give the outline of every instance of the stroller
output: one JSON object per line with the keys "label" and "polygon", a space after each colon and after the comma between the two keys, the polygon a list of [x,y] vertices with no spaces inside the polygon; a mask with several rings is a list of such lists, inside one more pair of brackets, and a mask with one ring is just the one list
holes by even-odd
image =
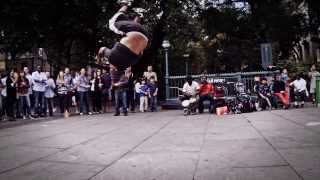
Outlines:
{"label": "stroller", "polygon": [[250,95],[247,94],[245,89],[245,85],[241,82],[237,82],[235,85],[236,92],[237,92],[235,100],[236,101],[232,104],[230,109],[235,113],[238,114],[242,113],[246,113],[253,112],[255,108],[254,102]]}

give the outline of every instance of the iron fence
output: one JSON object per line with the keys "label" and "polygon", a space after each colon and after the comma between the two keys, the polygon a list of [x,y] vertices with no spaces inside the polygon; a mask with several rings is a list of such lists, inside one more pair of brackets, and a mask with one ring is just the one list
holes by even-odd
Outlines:
{"label": "iron fence", "polygon": [[[224,82],[224,87],[225,85],[227,90],[225,95],[229,96],[233,96],[235,92],[232,91],[233,87],[236,82],[243,82],[246,88],[249,92],[252,92],[254,87],[254,77],[258,76],[261,77],[267,77],[268,80],[275,75],[279,74],[281,72],[279,71],[261,71],[259,72],[241,72],[235,73],[213,74],[205,74],[208,80],[208,82],[212,83],[215,82],[220,82],[218,81]],[[182,76],[169,76],[168,81],[169,79],[169,95],[170,99],[177,99],[180,93],[179,94],[179,89],[180,89],[184,86],[186,76],[184,75]],[[201,77],[205,75],[203,74],[198,74],[200,75],[192,75],[192,77],[195,81],[200,82]]]}

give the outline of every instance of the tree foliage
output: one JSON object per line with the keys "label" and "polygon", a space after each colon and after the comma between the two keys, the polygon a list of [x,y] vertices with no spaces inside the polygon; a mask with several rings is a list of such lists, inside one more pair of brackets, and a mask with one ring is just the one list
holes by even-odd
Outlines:
{"label": "tree foliage", "polygon": [[[202,71],[215,72],[236,71],[240,69],[241,65],[248,64],[251,68],[256,70],[260,63],[260,43],[269,42],[273,44],[275,59],[280,61],[289,57],[293,47],[299,40],[309,32],[317,33],[320,21],[319,14],[319,1],[315,0],[280,0],[266,0],[262,1],[250,0],[204,0],[200,1],[188,0],[183,1],[171,0],[135,0],[133,6],[146,9],[143,22],[147,27],[152,36],[150,46],[146,51],[142,59],[136,68],[139,70],[152,63],[160,73],[164,68],[164,61],[161,44],[164,39],[169,39],[172,45],[170,66],[171,73],[182,74],[184,70],[182,54],[189,53],[193,72],[198,73]],[[0,30],[4,36],[0,41],[6,44],[13,57],[18,53],[24,52],[33,48],[42,47],[46,49],[50,62],[55,66],[67,66],[79,67],[93,60],[94,54],[101,45],[111,47],[116,40],[116,36],[105,27],[109,19],[119,7],[116,0],[107,1],[103,0],[67,0],[63,1],[47,0],[8,0],[1,3],[0,14]],[[308,3],[309,7],[308,16],[298,11],[302,2]],[[163,12],[161,17],[156,16]]]}

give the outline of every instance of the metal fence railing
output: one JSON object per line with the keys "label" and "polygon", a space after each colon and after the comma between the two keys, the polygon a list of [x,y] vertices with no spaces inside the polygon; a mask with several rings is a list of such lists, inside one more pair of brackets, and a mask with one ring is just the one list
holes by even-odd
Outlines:
{"label": "metal fence railing", "polygon": [[[232,86],[237,82],[241,82],[245,84],[246,89],[252,92],[254,87],[254,77],[258,76],[261,77],[272,77],[275,75],[281,73],[278,71],[263,71],[259,72],[243,72],[235,73],[215,74],[206,74],[206,78],[207,77],[209,82],[215,82],[221,80],[225,82],[226,86]],[[179,92],[179,88],[182,88],[185,82],[185,80],[186,76],[184,75],[182,76],[169,76],[168,81],[169,79],[169,95],[170,99],[174,99],[178,98]],[[198,74],[200,75],[192,75],[193,79],[199,82],[203,74]],[[225,93],[228,95],[232,95],[232,91]]]}

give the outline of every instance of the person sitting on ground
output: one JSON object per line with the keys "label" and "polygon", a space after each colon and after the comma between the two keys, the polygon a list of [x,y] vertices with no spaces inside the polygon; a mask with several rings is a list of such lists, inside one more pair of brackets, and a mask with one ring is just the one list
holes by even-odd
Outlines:
{"label": "person sitting on ground", "polygon": [[[198,95],[200,87],[198,83],[195,80],[194,82],[192,78],[189,74],[186,78],[186,81],[184,85],[183,86],[182,93],[183,91],[183,98],[182,96],[181,101],[188,100],[192,99],[190,98],[194,98],[198,99]],[[190,109],[192,114],[195,114],[196,112],[197,105],[197,101],[192,103],[189,106]]]}
{"label": "person sitting on ground", "polygon": [[[274,80],[272,88],[273,94],[275,97],[279,98],[279,99],[283,105],[284,108],[288,108],[289,106],[289,95],[287,91],[286,90],[286,86],[285,82],[281,80],[281,76],[280,75],[276,75],[278,76],[275,76],[275,80]],[[277,104],[277,101],[274,103]]]}
{"label": "person sitting on ground", "polygon": [[261,80],[261,84],[259,88],[259,97],[266,102],[267,102],[267,104],[270,110],[272,109],[271,98],[271,91],[270,87],[267,82],[267,79],[266,78],[262,78]]}
{"label": "person sitting on ground", "polygon": [[298,108],[300,104],[300,107],[304,107],[304,103],[306,95],[308,98],[309,94],[307,90],[307,84],[305,80],[301,77],[302,75],[300,74],[296,76],[296,79],[292,82],[290,84],[294,89],[294,98],[295,100],[294,104],[296,108]]}
{"label": "person sitting on ground", "polygon": [[105,61],[103,59],[107,59],[109,63],[113,65],[116,69],[120,71],[124,71],[128,67],[136,64],[142,55],[144,50],[146,49],[149,41],[148,34],[144,27],[139,23],[141,17],[137,16],[132,20],[129,19],[126,14],[128,10],[128,5],[123,5],[120,9],[109,21],[109,29],[115,33],[122,36],[122,39],[114,45],[112,49],[109,49],[105,47],[102,47],[99,49],[97,58],[98,58],[100,62]]}
{"label": "person sitting on ground", "polygon": [[213,105],[214,101],[213,97],[214,91],[214,86],[210,83],[208,83],[207,78],[208,77],[203,77],[202,80],[199,91],[200,96],[199,103],[199,113],[203,113],[204,107],[204,101],[209,101],[209,112],[212,113],[213,113]]}

